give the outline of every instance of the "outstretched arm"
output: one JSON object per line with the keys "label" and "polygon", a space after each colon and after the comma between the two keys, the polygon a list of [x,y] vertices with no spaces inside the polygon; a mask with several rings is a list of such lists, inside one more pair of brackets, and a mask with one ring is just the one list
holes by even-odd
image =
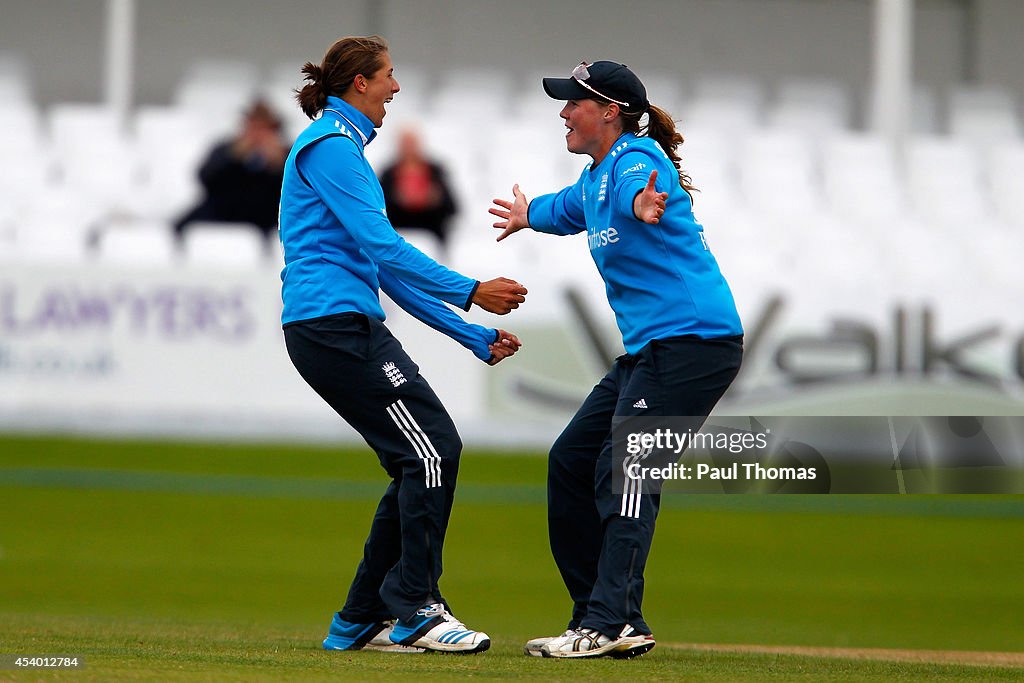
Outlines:
{"label": "outstretched arm", "polygon": [[501,219],[492,226],[503,231],[496,241],[501,241],[506,237],[524,228],[531,228],[535,231],[559,235],[569,235],[579,233],[586,229],[586,221],[581,199],[582,189],[579,182],[575,185],[567,187],[557,193],[542,195],[532,200],[528,200],[517,184],[513,186],[513,201],[494,198],[494,206],[488,212]]}

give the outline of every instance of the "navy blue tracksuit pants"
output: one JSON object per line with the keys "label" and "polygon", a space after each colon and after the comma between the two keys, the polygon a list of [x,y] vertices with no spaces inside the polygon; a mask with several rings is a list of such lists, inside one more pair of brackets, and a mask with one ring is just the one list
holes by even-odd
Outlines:
{"label": "navy blue tracksuit pants", "polygon": [[455,426],[443,405],[398,341],[381,322],[361,314],[347,313],[288,325],[283,329],[289,356],[303,378],[344,419],[363,436],[392,480],[376,509],[363,555],[340,616],[347,621],[361,623],[410,618],[425,604],[444,601],[437,586],[442,570],[442,549],[452,505],[462,444]]}
{"label": "navy blue tracksuit pants", "polygon": [[549,456],[548,486],[549,536],[552,553],[575,607],[568,628],[585,627],[615,638],[627,624],[643,634],[652,633],[642,616],[644,570],[652,541],[661,496],[646,493],[641,496],[639,507],[623,505],[624,493],[614,494],[612,482],[612,421],[616,416],[662,416],[707,417],[738,373],[742,356],[742,337],[702,340],[691,336],[652,341],[635,355],[620,356],[608,374],[597,384],[552,447]]}

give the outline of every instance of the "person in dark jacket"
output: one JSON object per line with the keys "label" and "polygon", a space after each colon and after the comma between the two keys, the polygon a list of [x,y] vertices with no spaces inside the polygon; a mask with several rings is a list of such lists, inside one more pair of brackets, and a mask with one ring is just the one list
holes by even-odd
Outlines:
{"label": "person in dark jacket", "polygon": [[220,142],[210,152],[198,172],[205,194],[201,202],[177,221],[174,227],[175,234],[180,240],[190,224],[196,222],[217,222],[250,223],[260,230],[266,238],[275,235],[278,222],[278,209],[284,165],[289,149],[281,133],[282,125],[277,115],[263,101],[256,101],[245,113],[241,130],[233,139]]}

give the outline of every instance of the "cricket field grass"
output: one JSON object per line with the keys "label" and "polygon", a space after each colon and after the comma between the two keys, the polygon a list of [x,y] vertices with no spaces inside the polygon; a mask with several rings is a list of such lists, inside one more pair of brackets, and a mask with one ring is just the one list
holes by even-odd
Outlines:
{"label": "cricket field grass", "polygon": [[[458,617],[492,636],[492,650],[475,656],[326,652],[319,648],[332,612],[339,608],[361,553],[365,532],[387,479],[368,449],[299,446],[205,444],[0,436],[0,680],[307,681],[383,679],[785,681],[1024,681],[1024,496],[856,496],[666,495],[646,575],[645,614],[659,642],[650,655],[634,660],[559,661],[522,656],[523,641],[564,630],[570,606],[548,549],[545,507],[545,462],[541,454],[464,452],[456,504],[447,538],[443,590]],[[76,655],[85,665],[75,670],[17,669],[15,656]]]}

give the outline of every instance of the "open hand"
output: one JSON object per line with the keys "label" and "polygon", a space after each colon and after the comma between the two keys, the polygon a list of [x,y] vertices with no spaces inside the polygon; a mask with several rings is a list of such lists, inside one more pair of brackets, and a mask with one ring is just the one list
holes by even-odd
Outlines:
{"label": "open hand", "polygon": [[519,190],[519,185],[515,184],[512,189],[514,198],[512,202],[496,198],[492,201],[499,208],[491,207],[488,212],[502,220],[493,224],[494,228],[503,230],[502,234],[497,237],[498,242],[521,229],[530,227],[528,219],[528,210],[529,202],[524,194]]}
{"label": "open hand", "polygon": [[655,187],[655,182],[657,178],[657,170],[653,170],[644,189],[635,196],[633,204],[633,210],[637,219],[647,224],[657,224],[660,220],[666,209],[667,192],[658,192]]}

